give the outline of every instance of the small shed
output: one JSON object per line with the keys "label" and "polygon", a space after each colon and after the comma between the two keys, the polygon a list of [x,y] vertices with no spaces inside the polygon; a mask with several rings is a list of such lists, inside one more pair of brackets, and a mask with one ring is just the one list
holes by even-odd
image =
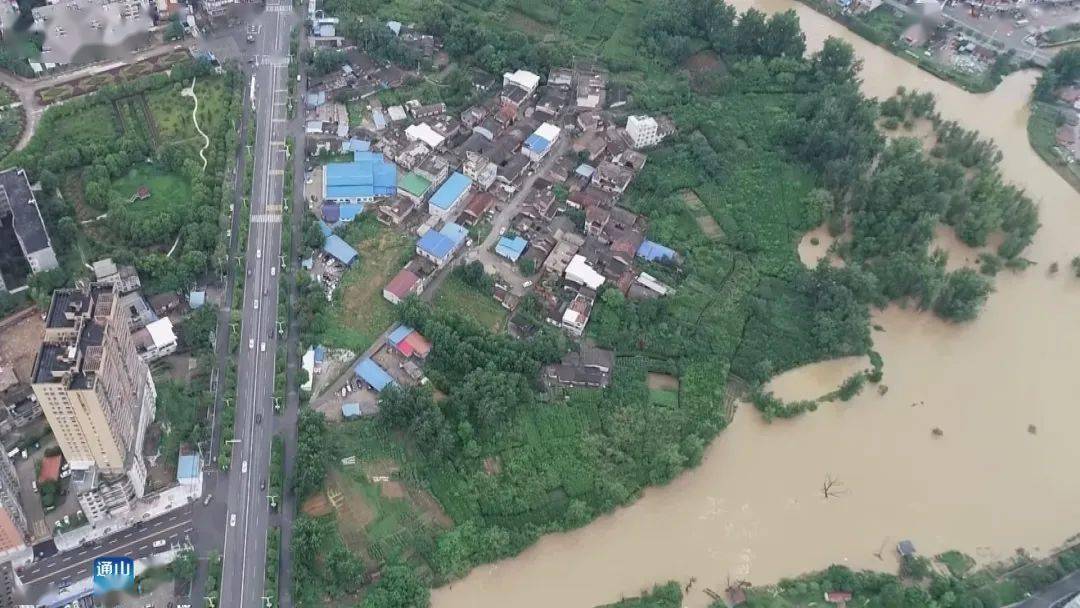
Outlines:
{"label": "small shed", "polygon": [[206,292],[201,290],[194,290],[189,293],[188,299],[190,308],[197,309],[205,305],[206,301]]}
{"label": "small shed", "polygon": [[916,555],[916,550],[913,544],[910,540],[903,540],[898,543],[897,548],[898,553],[902,557],[911,557]]}
{"label": "small shed", "polygon": [[645,239],[638,248],[636,254],[641,257],[649,261],[661,261],[668,260],[673,261],[677,259],[677,253],[673,250],[665,246]]}
{"label": "small shed", "polygon": [[361,411],[360,404],[355,402],[351,402],[349,403],[344,403],[341,408],[343,418],[347,420],[353,420],[359,418],[361,415]]}

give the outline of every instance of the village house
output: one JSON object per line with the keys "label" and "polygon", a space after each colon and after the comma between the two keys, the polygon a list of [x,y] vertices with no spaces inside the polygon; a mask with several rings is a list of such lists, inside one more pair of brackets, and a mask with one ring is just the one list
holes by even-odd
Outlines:
{"label": "village house", "polygon": [[446,111],[446,107],[445,103],[439,102],[434,104],[422,105],[412,99],[406,106],[414,119],[418,120],[443,115]]}
{"label": "village house", "polygon": [[581,337],[588,322],[594,302],[593,298],[585,295],[584,293],[578,292],[564,310],[561,320],[561,327],[575,337]]}
{"label": "village house", "polygon": [[378,208],[378,213],[377,218],[385,224],[397,226],[401,224],[416,210],[418,203],[414,198],[401,196],[392,199],[392,204],[388,205],[383,205]]}
{"label": "village house", "polygon": [[623,193],[633,179],[634,175],[632,170],[609,161],[603,161],[599,163],[593,176],[592,183],[596,185],[603,190],[614,193]]}
{"label": "village house", "polygon": [[552,68],[549,73],[547,81],[548,85],[562,88],[568,91],[573,82],[573,71],[568,68],[562,67],[560,68]]}
{"label": "village house", "polygon": [[383,297],[392,304],[399,304],[409,295],[414,294],[419,295],[423,290],[423,281],[419,276],[407,268],[402,268],[390,281],[383,289]]}
{"label": "village house", "polygon": [[480,190],[487,190],[496,180],[498,176],[498,167],[492,162],[486,158],[481,154],[472,151],[466,153],[466,161],[463,166],[462,171],[465,175],[474,181]]}
{"label": "village house", "polygon": [[547,366],[544,370],[544,377],[550,386],[573,387],[602,388],[609,385],[615,362],[614,353],[609,350],[583,346],[579,352],[571,352],[565,355],[559,364]]}
{"label": "village house", "polygon": [[423,203],[425,198],[432,189],[432,182],[414,171],[410,171],[401,177],[398,182],[397,187],[398,194],[412,201],[418,205]]}
{"label": "village house", "polygon": [[416,254],[434,263],[437,267],[441,267],[449,261],[457,251],[461,249],[467,241],[468,231],[464,227],[452,222],[448,222],[439,230],[429,230],[417,241]]}
{"label": "village house", "polygon": [[496,200],[494,196],[487,192],[476,192],[471,196],[458,219],[468,225],[473,225],[486,215],[494,206]]}
{"label": "village house", "polygon": [[428,180],[433,187],[438,187],[447,177],[449,173],[449,164],[445,157],[437,154],[432,154],[414,167],[413,172]]}
{"label": "village house", "polygon": [[470,191],[472,186],[472,180],[459,172],[453,172],[446,180],[431,196],[428,203],[428,212],[432,217],[446,218],[456,211],[458,206]]}

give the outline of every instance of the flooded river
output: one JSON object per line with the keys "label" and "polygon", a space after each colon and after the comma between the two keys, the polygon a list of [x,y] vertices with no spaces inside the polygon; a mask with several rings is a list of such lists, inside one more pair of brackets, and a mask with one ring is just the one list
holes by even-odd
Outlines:
{"label": "flooded river", "polygon": [[[829,35],[847,38],[864,60],[865,91],[877,97],[889,96],[898,84],[934,92],[942,115],[997,141],[1004,151],[1003,171],[1008,179],[1024,186],[1041,207],[1042,228],[1026,256],[1039,264],[1021,275],[1003,273],[984,313],[972,324],[952,327],[930,316],[892,308],[876,315],[875,347],[884,355],[886,396],[869,389],[845,405],[829,405],[795,420],[765,424],[752,408],[744,407],[728,429],[709,447],[703,464],[665,487],[651,489],[637,502],[574,532],[546,537],[517,558],[477,568],[467,578],[433,593],[435,608],[589,606],[614,601],[659,581],[697,579],[686,605],[706,606],[705,586],[721,591],[728,580],[746,579],[759,585],[838,562],[857,567],[894,569],[893,548],[899,539],[910,538],[924,555],[955,547],[984,562],[1007,557],[1021,546],[1039,555],[1080,531],[1080,484],[1075,473],[1080,457],[1080,281],[1069,273],[1069,260],[1080,252],[1080,197],[1035,155],[1026,141],[1026,101],[1036,73],[1015,73],[989,95],[975,96],[936,79],[855,36],[827,18],[787,0],[761,0],[754,6],[771,11],[796,7],[813,50]],[[781,398],[808,398],[826,393],[865,361],[849,359],[818,364],[781,375],[772,385]],[[821,490],[829,478],[837,497],[826,500]],[[1063,267],[1058,276],[1048,276],[1046,267],[1055,260]]]}

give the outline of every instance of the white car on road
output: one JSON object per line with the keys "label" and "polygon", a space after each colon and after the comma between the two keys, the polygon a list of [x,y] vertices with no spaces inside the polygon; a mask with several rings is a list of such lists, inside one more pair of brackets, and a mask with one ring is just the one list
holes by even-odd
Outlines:
{"label": "white car on road", "polygon": [[254,347],[254,340],[255,339],[251,338],[249,340],[249,350],[253,349]]}
{"label": "white car on road", "polygon": [[253,306],[255,310],[258,310],[259,306],[259,301],[260,300],[257,299],[253,300]]}
{"label": "white car on road", "polygon": [[256,255],[257,259],[261,259],[261,248],[257,248],[257,250]]}
{"label": "white car on road", "polygon": [[235,513],[230,515],[230,525],[231,527],[235,527],[236,523],[236,515]]}

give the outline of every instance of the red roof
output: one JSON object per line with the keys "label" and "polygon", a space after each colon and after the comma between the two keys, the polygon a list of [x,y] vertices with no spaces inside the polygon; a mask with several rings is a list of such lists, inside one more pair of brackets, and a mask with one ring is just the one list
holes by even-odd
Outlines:
{"label": "red roof", "polygon": [[431,349],[431,345],[418,331],[413,331],[399,344],[399,348],[403,345],[407,345],[416,356],[422,358],[426,358]]}
{"label": "red roof", "polygon": [[495,197],[491,194],[486,192],[478,192],[472,196],[464,211],[466,213],[478,219],[491,208],[495,201]]}
{"label": "red roof", "polygon": [[404,268],[385,286],[386,291],[400,299],[404,298],[411,293],[414,287],[419,280],[419,277],[409,270]]}
{"label": "red roof", "polygon": [[59,480],[62,456],[58,454],[59,455],[49,456],[42,460],[41,466],[38,478],[38,483]]}
{"label": "red roof", "polygon": [[852,593],[847,591],[830,591],[825,594],[826,601],[833,603],[838,603],[850,601],[852,598]]}

